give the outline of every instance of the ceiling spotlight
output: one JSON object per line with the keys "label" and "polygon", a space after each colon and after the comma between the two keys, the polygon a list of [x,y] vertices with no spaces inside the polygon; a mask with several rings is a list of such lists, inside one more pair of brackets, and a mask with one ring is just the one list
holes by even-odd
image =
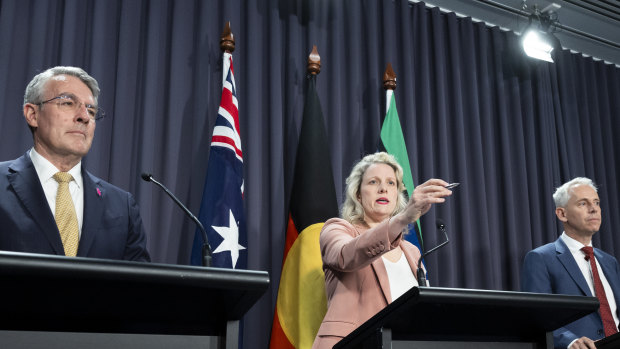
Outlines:
{"label": "ceiling spotlight", "polygon": [[525,53],[530,57],[549,62],[554,62],[551,54],[554,48],[559,47],[559,40],[552,34],[555,30],[558,22],[557,14],[556,10],[560,8],[558,4],[553,3],[541,11],[535,6],[529,17],[529,23],[522,35],[522,46]]}
{"label": "ceiling spotlight", "polygon": [[523,35],[522,44],[524,52],[530,57],[541,60],[554,63],[551,55],[551,53],[554,49],[551,42],[548,38],[546,33],[539,31],[535,29],[528,29]]}

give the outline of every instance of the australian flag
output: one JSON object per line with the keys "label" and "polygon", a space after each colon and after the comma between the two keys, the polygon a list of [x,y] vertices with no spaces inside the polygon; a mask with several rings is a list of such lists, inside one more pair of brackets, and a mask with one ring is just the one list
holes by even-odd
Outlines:
{"label": "australian flag", "polygon": [[[243,174],[243,162],[235,82],[234,79],[232,54],[225,52],[223,58],[223,84],[221,101],[212,137],[205,184],[199,216],[199,219],[206,229],[209,242],[212,248],[212,266],[228,268],[247,268],[247,242],[246,225],[243,202],[244,185]],[[201,231],[196,229],[192,251],[191,264],[196,265],[202,265],[202,248],[204,241]]]}

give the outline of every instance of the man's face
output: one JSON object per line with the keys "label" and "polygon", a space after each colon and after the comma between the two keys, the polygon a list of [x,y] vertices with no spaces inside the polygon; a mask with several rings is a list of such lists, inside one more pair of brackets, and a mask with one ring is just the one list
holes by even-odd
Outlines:
{"label": "man's face", "polygon": [[567,234],[573,234],[582,237],[590,237],[599,230],[601,223],[601,213],[599,196],[593,188],[587,185],[580,185],[572,188],[569,192],[570,197],[565,207],[556,208],[556,214],[560,220],[564,223],[564,227]]}
{"label": "man's face", "polygon": [[44,87],[43,101],[62,95],[73,96],[80,106],[73,111],[61,110],[59,104],[63,101],[57,99],[41,105],[28,104],[24,108],[24,115],[29,125],[34,128],[34,146],[39,153],[56,165],[59,161],[76,163],[87,154],[91,146],[96,125],[94,120],[89,117],[85,104],[95,105],[95,100],[89,87],[76,77],[68,75],[58,75],[49,80]]}

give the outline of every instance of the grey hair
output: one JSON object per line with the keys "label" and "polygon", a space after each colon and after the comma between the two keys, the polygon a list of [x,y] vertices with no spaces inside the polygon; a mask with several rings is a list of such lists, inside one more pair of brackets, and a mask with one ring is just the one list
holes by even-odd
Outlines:
{"label": "grey hair", "polygon": [[396,176],[398,193],[396,206],[391,216],[398,214],[406,207],[407,201],[403,192],[406,189],[403,182],[403,172],[402,168],[393,155],[383,152],[378,152],[366,156],[356,163],[346,181],[345,200],[341,209],[341,217],[353,224],[358,224],[364,222],[364,211],[362,206],[358,199],[360,192],[363,175],[371,164],[387,164],[393,168]]}
{"label": "grey hair", "polygon": [[96,104],[98,104],[98,98],[100,91],[97,80],[92,77],[82,69],[77,67],[63,66],[59,66],[50,68],[34,76],[33,78],[27,86],[24,95],[24,106],[29,103],[36,104],[41,103],[43,100],[44,88],[48,81],[55,76],[62,75],[67,75],[76,77],[86,84],[91,91]]}
{"label": "grey hair", "polygon": [[553,199],[556,207],[565,207],[570,197],[573,188],[577,186],[583,185],[587,185],[594,189],[597,193],[599,191],[591,179],[584,177],[577,177],[569,181],[558,187],[553,195]]}

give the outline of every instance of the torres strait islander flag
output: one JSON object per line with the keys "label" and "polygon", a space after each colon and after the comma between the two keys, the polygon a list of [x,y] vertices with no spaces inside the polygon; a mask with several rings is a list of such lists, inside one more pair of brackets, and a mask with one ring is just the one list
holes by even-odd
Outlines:
{"label": "torres strait islander flag", "polygon": [[330,218],[338,216],[338,208],[330,158],[330,153],[319,99],[316,90],[316,76],[311,74],[308,78],[308,85],[294,173],[294,179],[290,203],[290,211],[286,236],[282,271],[273,323],[270,346],[271,349],[301,348],[311,348],[316,334],[325,314],[327,307],[324,276],[319,241],[320,232],[325,221]]}
{"label": "torres strait islander flag", "polygon": [[[395,102],[394,91],[390,89],[386,89],[386,114],[380,134],[379,149],[385,151],[394,156],[403,169],[403,181],[407,190],[407,197],[410,197],[414,189],[414,184],[406,146]],[[405,239],[417,246],[420,251],[423,252],[423,244],[421,232],[420,222],[419,220],[414,224],[409,224],[410,233],[405,235]],[[416,229],[419,234],[419,239],[416,233]]]}
{"label": "torres strait islander flag", "polygon": [[[212,267],[237,268],[247,268],[247,242],[246,225],[243,202],[244,185],[243,174],[243,162],[235,81],[234,80],[232,55],[226,51],[223,55],[223,84],[221,101],[213,132],[208,163],[207,173],[199,217],[207,232],[207,236],[212,249]],[[204,241],[201,231],[196,229],[191,258],[192,265],[202,265],[202,246]]]}

